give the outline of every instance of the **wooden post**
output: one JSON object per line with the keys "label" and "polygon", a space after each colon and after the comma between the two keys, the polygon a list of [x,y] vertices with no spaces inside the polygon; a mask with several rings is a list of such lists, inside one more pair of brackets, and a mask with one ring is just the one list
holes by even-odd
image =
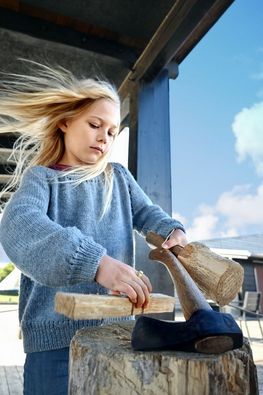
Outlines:
{"label": "wooden post", "polygon": [[78,332],[72,340],[70,355],[69,395],[132,395],[136,394],[149,395],[221,395],[225,394],[232,395],[258,395],[258,389],[256,369],[249,343],[245,342],[243,348],[216,355],[170,351],[156,352],[133,352],[130,341],[133,323],[122,323],[100,327],[85,329]]}
{"label": "wooden post", "polygon": [[[171,170],[169,96],[169,69],[164,69],[153,81],[138,83],[131,92],[130,105],[130,130],[129,153],[129,167],[141,187],[153,201],[156,204],[160,205],[168,214],[172,214]],[[174,297],[174,287],[168,273],[164,268],[149,261],[148,257],[149,249],[143,239],[135,234],[136,242],[136,262],[137,268],[143,270],[150,278],[153,286],[154,292],[167,294]],[[166,315],[166,318],[172,318],[172,315]]]}

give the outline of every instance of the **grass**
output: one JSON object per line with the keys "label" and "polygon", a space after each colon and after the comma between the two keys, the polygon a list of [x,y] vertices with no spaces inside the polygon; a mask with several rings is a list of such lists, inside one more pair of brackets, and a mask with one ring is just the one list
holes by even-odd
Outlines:
{"label": "grass", "polygon": [[8,303],[13,304],[17,304],[18,302],[19,296],[15,295],[0,295],[0,304],[6,304]]}

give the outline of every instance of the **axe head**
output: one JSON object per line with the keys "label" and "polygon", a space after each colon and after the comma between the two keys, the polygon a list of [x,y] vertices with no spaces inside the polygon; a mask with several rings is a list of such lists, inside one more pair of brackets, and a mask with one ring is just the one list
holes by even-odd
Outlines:
{"label": "axe head", "polygon": [[198,310],[192,314],[189,320],[182,322],[166,321],[144,316],[139,317],[134,327],[131,340],[132,348],[138,351],[146,351],[169,350],[193,352],[200,352],[210,354],[217,354],[243,346],[243,336],[242,332],[231,315],[229,314],[217,312],[213,310]]}

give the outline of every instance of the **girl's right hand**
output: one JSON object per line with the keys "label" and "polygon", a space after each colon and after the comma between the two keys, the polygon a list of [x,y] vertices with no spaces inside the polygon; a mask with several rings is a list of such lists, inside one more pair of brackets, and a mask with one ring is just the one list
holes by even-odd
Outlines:
{"label": "girl's right hand", "polygon": [[141,307],[146,308],[149,302],[150,296],[150,292],[152,292],[152,287],[150,281],[147,276],[143,274],[141,277],[138,277],[135,270],[130,266],[126,264],[107,255],[105,255],[101,260],[97,271],[95,280],[101,285],[109,289],[115,293],[122,293],[126,294],[129,298],[131,302],[135,304],[136,308],[140,308]]}

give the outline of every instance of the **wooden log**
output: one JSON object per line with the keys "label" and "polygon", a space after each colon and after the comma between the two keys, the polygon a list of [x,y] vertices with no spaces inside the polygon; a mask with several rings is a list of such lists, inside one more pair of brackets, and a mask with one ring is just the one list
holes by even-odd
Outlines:
{"label": "wooden log", "polygon": [[114,317],[144,314],[168,312],[173,312],[175,305],[175,298],[173,297],[161,294],[151,294],[148,306],[144,309],[135,307],[126,296],[105,295],[83,294],[69,293],[57,292],[55,300],[55,310],[59,313],[64,315],[72,319],[99,319],[109,317]]}
{"label": "wooden log", "polygon": [[[244,270],[240,264],[230,259],[221,256],[211,251],[208,247],[201,243],[197,242],[192,242],[183,247],[179,245],[174,246],[170,250],[177,258],[197,284],[208,300],[211,299],[221,306],[224,306],[233,300],[242,286],[244,275]],[[161,236],[149,231],[145,240],[151,245],[160,247],[164,240]]]}
{"label": "wooden log", "polygon": [[194,280],[198,285],[206,297],[213,300],[221,306],[226,305],[234,299],[242,285],[244,277],[244,270],[240,264],[228,258],[225,258],[213,252],[206,246],[198,242],[193,242],[177,251],[177,257],[184,266]]}
{"label": "wooden log", "polygon": [[170,351],[156,352],[134,352],[131,348],[130,342],[132,323],[121,323],[95,328],[83,329],[76,334],[71,343],[70,354],[69,395],[114,395],[118,394],[133,395],[137,394],[148,395],[242,395],[258,395],[258,389],[256,369],[249,343],[246,341],[242,348],[231,351],[218,355],[211,355]]}

